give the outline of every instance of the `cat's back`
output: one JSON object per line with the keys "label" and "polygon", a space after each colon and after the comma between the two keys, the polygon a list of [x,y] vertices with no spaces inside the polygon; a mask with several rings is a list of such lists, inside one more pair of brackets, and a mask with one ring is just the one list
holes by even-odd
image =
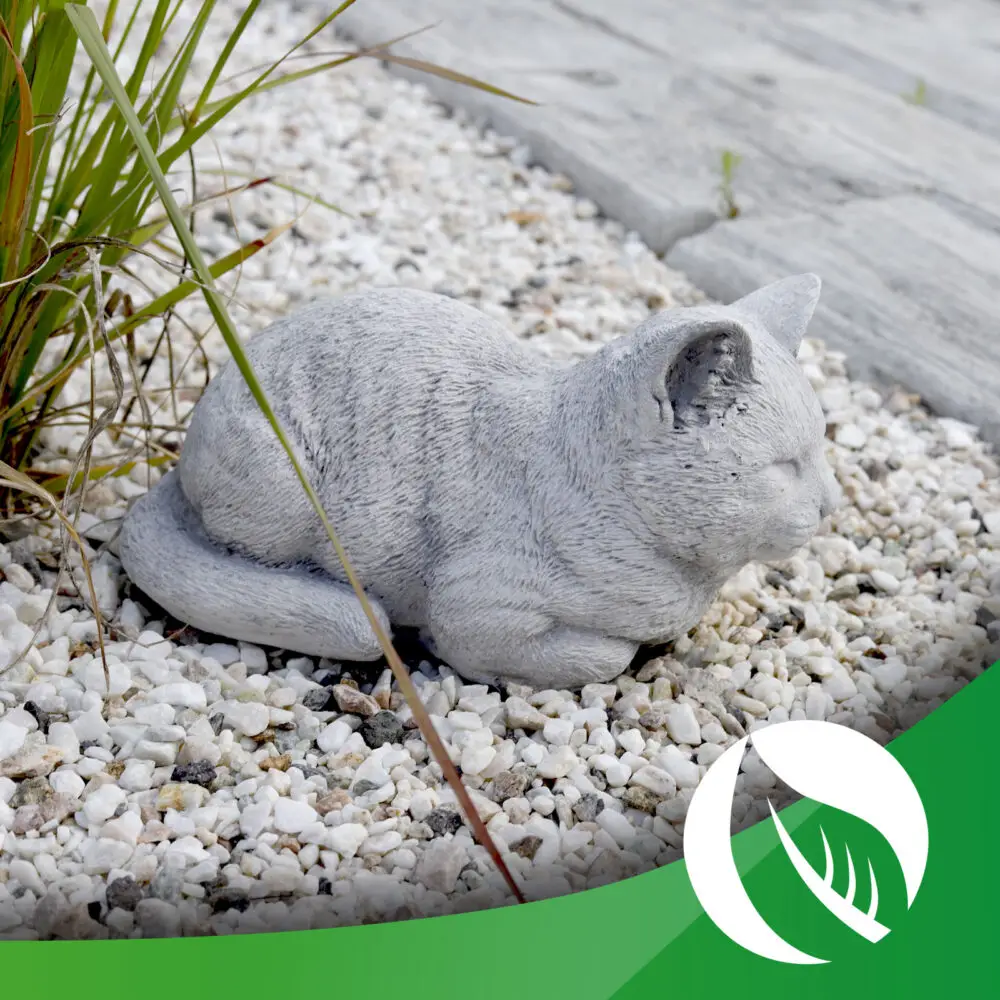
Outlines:
{"label": "cat's back", "polygon": [[477,308],[444,295],[403,287],[372,288],[340,297],[315,300],[268,327],[250,341],[251,361],[258,357],[268,370],[306,368],[336,363],[338,369],[353,379],[369,371],[385,372],[406,369],[411,376],[423,370],[447,379],[451,373],[463,379],[473,368],[513,374],[529,367],[525,352],[508,330]]}
{"label": "cat's back", "polygon": [[[379,585],[380,598],[401,615],[419,604],[419,581],[446,537],[453,538],[489,520],[487,506],[502,502],[493,479],[502,454],[529,449],[545,400],[549,365],[523,347],[503,325],[471,306],[438,294],[392,287],[311,302],[249,339],[245,352],[277,416],[302,455],[325,508],[365,579]],[[272,512],[267,498],[279,495],[277,473],[288,473],[278,446],[238,369],[231,362],[212,380],[194,413],[181,460],[181,482],[213,537],[278,562],[310,556],[320,546],[319,529],[302,531],[297,522],[313,520],[305,506],[293,517],[302,542],[272,553],[273,524],[292,516],[293,501],[282,493],[279,513]],[[299,487],[288,477],[281,488],[298,497]],[[254,515],[235,520],[227,513],[234,508]]]}
{"label": "cat's back", "polygon": [[[322,439],[327,446],[354,442],[377,450],[391,440],[399,450],[392,464],[398,471],[413,437],[446,440],[449,427],[466,424],[466,414],[475,402],[496,393],[496,387],[539,376],[541,359],[531,356],[509,331],[478,309],[443,295],[407,288],[372,288],[340,297],[317,299],[277,320],[248,341],[245,353],[280,420],[288,422],[302,437]],[[255,428],[263,420],[239,369],[231,361],[214,377],[197,408],[195,422],[217,427],[238,423]],[[211,448],[216,451],[228,435],[222,434]]]}

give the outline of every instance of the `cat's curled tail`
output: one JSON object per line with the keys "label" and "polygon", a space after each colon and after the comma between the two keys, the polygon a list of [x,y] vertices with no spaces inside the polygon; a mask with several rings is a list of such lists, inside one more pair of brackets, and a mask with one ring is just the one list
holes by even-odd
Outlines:
{"label": "cat's curled tail", "polygon": [[[138,587],[177,619],[199,629],[236,639],[333,659],[366,661],[378,659],[382,652],[370,624],[351,587],[305,566],[274,567],[249,559],[216,544],[204,532],[199,517],[184,494],[177,470],[172,470],[130,509],[123,522],[117,550],[125,572]],[[390,630],[387,614],[374,598],[368,598],[387,635]]]}

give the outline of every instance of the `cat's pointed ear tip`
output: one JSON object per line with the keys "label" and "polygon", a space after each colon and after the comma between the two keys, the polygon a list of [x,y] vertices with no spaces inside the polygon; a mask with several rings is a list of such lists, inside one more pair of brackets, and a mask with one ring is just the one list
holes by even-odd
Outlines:
{"label": "cat's pointed ear tip", "polygon": [[790,285],[797,285],[804,289],[807,289],[815,295],[819,294],[822,288],[822,279],[815,272],[804,272],[791,276],[784,280]]}
{"label": "cat's pointed ear tip", "polygon": [[746,294],[731,304],[758,308],[765,303],[785,300],[790,296],[799,302],[803,297],[817,303],[822,289],[822,279],[815,272],[801,272],[775,280]]}

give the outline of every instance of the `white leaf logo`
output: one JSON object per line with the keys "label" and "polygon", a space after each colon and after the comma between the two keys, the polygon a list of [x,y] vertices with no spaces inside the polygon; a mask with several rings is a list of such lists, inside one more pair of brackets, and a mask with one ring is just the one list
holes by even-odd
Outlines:
{"label": "white leaf logo", "polygon": [[[772,725],[753,733],[752,743],[761,759],[775,775],[799,794],[862,819],[882,834],[898,858],[904,878],[908,906],[912,906],[924,874],[928,851],[927,820],[919,795],[907,773],[890,753],[863,734],[833,723],[805,720]],[[828,961],[805,953],[785,941],[762,919],[744,888],[732,854],[729,831],[734,789],[748,737],[744,737],[719,757],[706,773],[690,803],[684,830],[684,857],[692,886],[707,915],[731,940],[762,957],[793,964],[820,964]],[[845,856],[849,884],[843,897],[832,888],[835,864],[825,832],[820,831],[825,853],[825,872],[821,878],[791,839],[772,804],[771,812],[780,840],[797,873],[816,898],[839,920],[872,943],[880,940],[890,930],[878,922],[878,886],[870,861],[866,864],[872,899],[865,912],[853,906],[858,877],[849,847]]]}

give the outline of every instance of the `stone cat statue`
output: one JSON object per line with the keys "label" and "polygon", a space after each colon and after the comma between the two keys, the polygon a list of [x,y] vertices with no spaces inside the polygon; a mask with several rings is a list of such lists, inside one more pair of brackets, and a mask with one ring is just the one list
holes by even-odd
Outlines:
{"label": "stone cat statue", "polygon": [[[824,416],[795,355],[819,297],[820,280],[808,273],[771,284],[728,306],[706,305],[662,311],[584,361],[565,367],[537,356],[481,311],[443,296],[406,289],[381,289],[313,303],[250,339],[247,353],[384,625],[420,627],[433,650],[462,676],[478,682],[514,680],[539,687],[571,688],[613,678],[627,668],[639,644],[663,642],[694,627],[726,579],[750,561],[786,558],[806,543],[839,501],[840,491],[824,456]],[[317,516],[234,363],[220,370],[195,408],[178,466],[129,509],[119,539],[123,568],[139,587],[178,619],[216,634],[337,660],[377,660],[381,649]]]}

